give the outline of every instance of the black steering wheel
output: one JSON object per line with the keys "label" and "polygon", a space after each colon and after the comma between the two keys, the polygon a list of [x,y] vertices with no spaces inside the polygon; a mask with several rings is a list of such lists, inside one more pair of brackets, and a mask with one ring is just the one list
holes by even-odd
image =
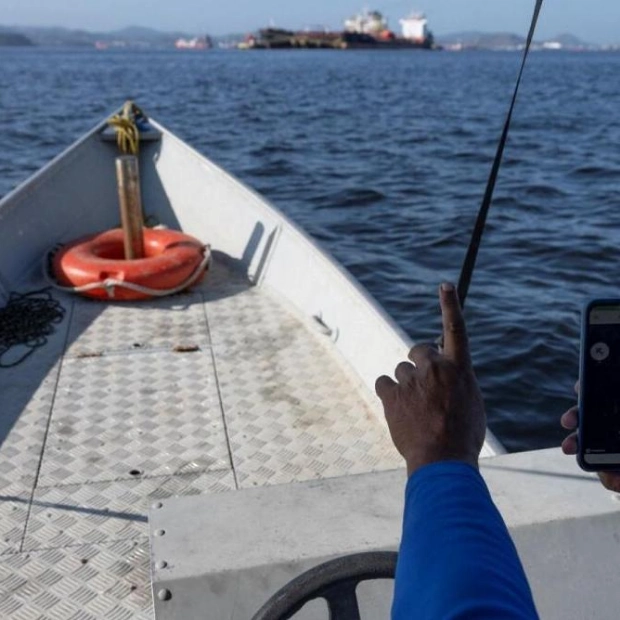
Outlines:
{"label": "black steering wheel", "polygon": [[252,620],[288,620],[307,603],[318,598],[325,598],[329,611],[329,620],[360,620],[360,615],[356,592],[357,585],[363,581],[379,579],[394,579],[398,553],[383,551],[354,554],[331,560],[311,569],[292,580],[272,596],[254,616]]}

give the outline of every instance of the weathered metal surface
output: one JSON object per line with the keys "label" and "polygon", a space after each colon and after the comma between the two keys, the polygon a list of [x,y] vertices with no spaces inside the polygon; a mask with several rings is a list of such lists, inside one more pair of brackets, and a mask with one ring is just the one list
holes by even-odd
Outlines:
{"label": "weathered metal surface", "polygon": [[[277,590],[306,570],[328,559],[357,552],[397,548],[401,529],[403,500],[406,472],[402,469],[397,471],[348,476],[299,483],[247,489],[217,495],[163,500],[161,506],[150,510],[151,547],[154,589],[169,589],[173,597],[168,601],[154,601],[157,620],[201,620],[204,609],[212,610],[214,618],[230,620],[249,620]],[[324,609],[305,617],[315,620],[325,620],[329,617]],[[382,601],[391,597],[391,582],[378,598]],[[390,617],[370,613],[362,618],[375,619]],[[162,537],[153,535],[157,530],[166,532]],[[160,561],[168,564],[160,568]]]}
{"label": "weathered metal surface", "polygon": [[[69,312],[57,334],[23,366],[0,373],[1,427],[4,439],[0,449],[0,582],[4,599],[0,604],[0,616],[12,619],[69,618],[80,612],[84,618],[149,618],[152,614],[146,556],[147,516],[150,507],[171,497],[229,492],[239,488],[345,475],[400,466],[400,460],[391,445],[378,408],[373,410],[330,340],[310,317],[299,316],[286,302],[267,289],[252,287],[236,268],[236,262],[219,259],[206,281],[189,294],[139,304],[103,303],[60,295]],[[158,605],[171,600],[155,592]]]}
{"label": "weathered metal surface", "polygon": [[69,319],[65,318],[45,345],[37,350],[20,365],[12,368],[0,369],[0,554],[19,552],[27,521],[31,497],[37,476],[48,423],[52,408],[60,366],[58,359],[62,353]]}
{"label": "weathered metal surface", "polygon": [[70,330],[67,357],[96,357],[106,353],[159,349],[172,351],[176,348],[203,347],[208,346],[209,341],[202,295],[187,293],[172,297],[152,300],[147,304],[137,302],[111,303],[82,299],[75,301],[75,311]]}
{"label": "weathered metal surface", "polygon": [[207,305],[222,401],[226,419],[234,466],[240,486],[247,487],[343,475],[399,467],[402,460],[393,446],[378,410],[371,411],[359,394],[359,389],[325,348],[332,345],[328,338],[281,309],[277,300],[272,296],[253,290],[241,295],[221,299]]}
{"label": "weathered metal surface", "polygon": [[[216,610],[216,618],[247,620],[278,589],[295,577],[329,557],[376,549],[395,549],[399,543],[406,478],[404,471],[388,471],[257,489],[243,489],[235,493],[163,500],[161,508],[150,510],[151,528],[165,531],[165,536],[151,537],[154,587],[169,589],[171,600],[154,602],[158,620],[202,620],[203,609]],[[481,461],[481,472],[514,540],[530,582],[540,617],[551,620],[582,619],[610,620],[619,616],[620,592],[617,586],[617,566],[620,553],[620,497],[605,490],[595,475],[581,471],[574,460],[556,449],[499,456]],[[370,613],[362,618],[387,618],[390,596],[384,591],[372,595],[385,606],[383,613]],[[326,620],[324,610],[306,617],[316,620]],[[187,531],[202,533],[188,540]],[[167,566],[158,567],[159,560],[166,560]]]}
{"label": "weathered metal surface", "polygon": [[25,550],[71,546],[88,543],[98,543],[127,539],[137,539],[148,535],[147,514],[150,507],[157,501],[175,496],[187,496],[228,491],[236,489],[231,469],[134,480],[98,482],[90,484],[77,484],[36,488],[23,546]]}
{"label": "weathered metal surface", "polygon": [[17,484],[4,486],[1,491],[0,502],[0,555],[19,551],[22,542],[27,521],[32,489]]}
{"label": "weathered metal surface", "polygon": [[65,360],[59,381],[39,483],[45,486],[132,478],[137,475],[156,476],[221,469],[230,465],[224,428],[210,352],[175,353],[150,351],[138,354],[112,355],[103,357]]}
{"label": "weathered metal surface", "polygon": [[152,602],[149,580],[149,553],[148,542],[144,539],[112,542],[108,544],[52,548],[40,551],[3,556],[0,560],[0,617],[8,619],[31,620],[66,620],[73,618],[83,620],[105,619],[112,620],[149,620],[153,617]]}
{"label": "weathered metal surface", "polygon": [[[27,376],[20,376],[18,367],[0,370],[0,493],[6,493],[6,486],[18,484],[31,489],[36,477],[47,426],[52,408],[59,368],[59,364],[53,364],[48,368],[40,367],[38,373]],[[30,365],[26,368],[31,371],[34,367]]]}

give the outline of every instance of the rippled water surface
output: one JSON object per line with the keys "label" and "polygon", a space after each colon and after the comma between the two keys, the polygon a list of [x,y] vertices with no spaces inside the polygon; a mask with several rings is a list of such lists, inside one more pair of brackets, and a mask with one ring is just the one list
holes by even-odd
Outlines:
{"label": "rippled water surface", "polygon": [[[417,342],[436,338],[439,328],[436,288],[441,279],[456,279],[483,190],[520,59],[511,53],[341,52],[114,52],[0,49],[0,197],[20,182],[128,98],[134,98],[153,117],[261,193],[301,225],[348,268]],[[556,418],[572,401],[572,387],[577,376],[578,318],[582,301],[595,294],[619,296],[620,55],[534,53],[530,59],[467,309],[474,359],[486,398],[491,427],[511,450],[557,445],[561,435]]]}

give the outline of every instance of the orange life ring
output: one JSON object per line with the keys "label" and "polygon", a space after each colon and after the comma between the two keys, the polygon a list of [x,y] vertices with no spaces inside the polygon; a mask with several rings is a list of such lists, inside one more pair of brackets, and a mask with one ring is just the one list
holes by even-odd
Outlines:
{"label": "orange life ring", "polygon": [[[143,229],[145,258],[130,260],[124,260],[124,234],[121,228],[83,237],[62,248],[52,259],[52,270],[60,285],[77,288],[111,280],[128,283],[160,291],[173,289],[189,279],[208,256],[209,248],[193,237],[180,232],[166,229]],[[113,300],[134,300],[150,298],[154,296],[118,285],[114,287]],[[109,287],[101,286],[80,292],[87,296],[100,299],[110,299]],[[192,283],[199,281],[204,277],[205,269]]]}

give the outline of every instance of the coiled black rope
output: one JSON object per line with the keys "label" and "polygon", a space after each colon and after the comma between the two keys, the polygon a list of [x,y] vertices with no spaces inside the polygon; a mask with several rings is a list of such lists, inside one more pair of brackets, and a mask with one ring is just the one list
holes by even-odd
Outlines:
{"label": "coiled black rope", "polygon": [[[55,330],[54,326],[62,322],[65,314],[65,308],[59,302],[53,298],[49,287],[43,289],[22,294],[13,292],[10,296],[6,306],[0,309],[0,368],[10,368],[18,365],[26,359],[38,348],[46,344],[49,336],[53,334]],[[26,351],[20,358],[12,362],[4,363],[4,357],[12,348],[17,346],[26,347]]]}

